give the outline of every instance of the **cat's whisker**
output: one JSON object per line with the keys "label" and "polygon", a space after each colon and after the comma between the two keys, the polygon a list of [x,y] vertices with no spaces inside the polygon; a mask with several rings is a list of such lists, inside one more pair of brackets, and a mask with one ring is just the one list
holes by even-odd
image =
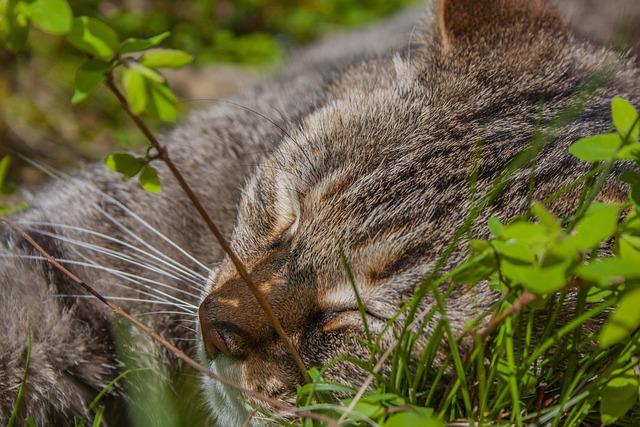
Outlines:
{"label": "cat's whisker", "polygon": [[[165,297],[165,293],[115,272],[111,272],[111,274],[122,279],[124,281],[133,283],[146,289],[149,289],[156,293],[151,293],[134,286],[124,283],[117,282],[110,284],[112,286],[133,291],[141,295],[149,296],[155,301],[160,301],[172,303],[175,307],[184,310],[183,314],[194,315],[194,307],[190,304],[184,302],[176,303],[175,301],[171,301]],[[95,266],[99,266],[98,264],[87,257],[75,251],[78,256]],[[181,301],[177,298],[169,296],[171,299]]]}
{"label": "cat's whisker", "polygon": [[139,281],[143,281],[161,286],[187,294],[187,295],[195,297],[197,301],[199,299],[195,296],[179,289],[166,284],[143,277],[112,268],[102,266],[91,260],[81,254],[77,254],[87,261],[87,265],[82,265],[83,263],[76,261],[70,261],[70,263],[75,263],[87,267],[102,270],[128,281],[136,284],[142,287],[172,300],[178,301],[183,304],[187,304],[195,308],[195,306],[173,295],[171,295],[145,284],[144,284]]}
{"label": "cat's whisker", "polygon": [[197,331],[193,328],[183,325],[178,325],[179,328],[182,328],[190,331],[194,333],[197,333]]}
{"label": "cat's whisker", "polygon": [[[186,307],[197,309],[196,306],[179,298],[144,284],[134,279],[137,279],[161,286],[184,292],[163,283],[128,273],[123,272],[119,270],[98,265],[92,261],[86,262],[64,259],[56,259],[60,264],[75,265],[105,271],[123,279],[137,284],[150,291],[155,292],[169,300],[174,300]],[[14,258],[34,260],[44,261],[48,260],[45,257],[37,255],[23,255],[0,253],[0,257],[9,258]],[[136,288],[128,287],[122,284],[113,283],[114,285],[138,291]],[[197,296],[190,294],[192,296],[197,300],[199,300]]]}
{"label": "cat's whisker", "polygon": [[[174,303],[165,301],[156,300],[152,300],[137,298],[130,297],[112,296],[103,296],[105,299],[110,300],[118,301],[135,302],[155,304],[161,305],[176,306]],[[80,294],[56,294],[51,297],[62,298],[80,298],[85,299],[96,298],[92,295]]]}
{"label": "cat's whisker", "polygon": [[88,234],[119,244],[136,251],[146,256],[166,265],[171,268],[181,273],[202,281],[206,281],[207,277],[192,270],[186,267],[169,257],[163,254],[162,255],[170,261],[167,261],[140,248],[127,242],[108,235],[85,228],[61,223],[56,223],[36,221],[27,221],[23,220],[16,223],[20,224],[46,226],[49,226],[63,229],[67,229]]}
{"label": "cat's whisker", "polygon": [[195,313],[188,313],[177,311],[151,311],[149,312],[137,313],[138,316],[158,315],[161,314],[173,314],[186,315],[190,315],[194,317],[196,316]]}
{"label": "cat's whisker", "polygon": [[[93,185],[96,191],[103,197],[123,210],[146,228],[173,247],[208,273],[209,268],[159,231],[146,222],[138,215],[112,196],[101,190],[97,186]],[[37,162],[19,153],[19,157],[36,168],[55,179],[63,179],[61,178],[73,179],[72,176],[49,166]],[[168,257],[139,238],[136,238],[149,248],[170,261],[176,262]],[[111,216],[98,206],[98,210],[105,215]],[[125,228],[133,236],[138,237],[135,235]]]}
{"label": "cat's whisker", "polygon": [[[137,280],[156,285],[180,293],[198,300],[199,296],[174,286],[138,275],[109,267],[103,266],[96,263],[87,263],[70,260],[60,260],[61,264],[64,261],[70,264],[74,264],[106,271],[113,274],[117,273],[121,277]],[[143,285],[148,288],[152,289],[158,293],[163,292],[149,286]],[[178,300],[180,299],[176,297],[168,294],[162,293],[166,296]],[[181,300],[180,300],[181,302],[186,302]]]}
{"label": "cat's whisker", "polygon": [[54,179],[61,179],[65,177],[69,177],[70,176],[61,171],[42,163],[29,158],[21,153],[16,152],[15,155],[30,165],[39,170],[48,176]]}
{"label": "cat's whisker", "polygon": [[[116,199],[98,189],[101,195],[122,209],[133,218],[154,234],[155,234],[186,257],[192,261],[206,272],[209,273],[209,268],[203,263],[190,254],[162,233],[145,221],[138,215]],[[110,219],[114,218],[104,210],[98,207],[98,210]],[[163,256],[166,256],[154,248],[152,249]],[[145,241],[145,246],[149,246]]]}
{"label": "cat's whisker", "polygon": [[27,227],[27,230],[65,242],[109,256],[129,263],[157,273],[180,281],[185,280],[189,281],[188,286],[193,289],[199,291],[201,290],[200,284],[189,277],[185,276],[177,276],[152,264],[147,263],[120,252],[97,245],[67,237],[62,235],[31,227]]}
{"label": "cat's whisker", "polygon": [[[188,271],[192,274],[198,277],[203,277],[203,276],[188,268],[178,263],[178,262],[167,256],[159,250],[147,242],[107,212],[104,210],[98,207],[97,210],[107,217],[111,222],[128,235],[144,246],[169,262],[180,266]],[[193,261],[197,263],[199,262]]]}

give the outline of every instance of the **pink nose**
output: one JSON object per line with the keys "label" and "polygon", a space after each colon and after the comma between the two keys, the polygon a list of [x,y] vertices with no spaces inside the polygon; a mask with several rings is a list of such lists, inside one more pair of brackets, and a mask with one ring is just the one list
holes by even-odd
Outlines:
{"label": "pink nose", "polygon": [[226,345],[223,337],[219,331],[212,325],[211,320],[206,311],[205,302],[204,302],[199,306],[198,313],[203,342],[205,346],[205,349],[210,358],[221,352],[226,355],[230,355],[230,352]]}

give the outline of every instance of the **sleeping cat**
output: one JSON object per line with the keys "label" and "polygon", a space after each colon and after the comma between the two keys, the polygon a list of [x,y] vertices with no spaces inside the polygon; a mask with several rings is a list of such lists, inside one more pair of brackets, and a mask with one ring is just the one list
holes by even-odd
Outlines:
{"label": "sleeping cat", "polygon": [[[477,188],[484,189],[514,155],[526,147],[538,122],[547,123],[572,104],[579,92],[602,68],[615,69],[613,77],[588,102],[580,117],[562,129],[543,151],[536,164],[535,198],[542,198],[586,171],[586,167],[567,153],[568,144],[583,136],[606,131],[610,124],[609,101],[615,94],[640,103],[640,71],[631,61],[575,39],[554,8],[546,0],[440,0],[435,10],[405,13],[383,25],[321,44],[299,55],[280,75],[227,102],[197,113],[163,139],[170,143],[170,153],[226,235],[280,320],[307,367],[320,366],[341,353],[366,358],[360,314],[339,254],[342,249],[352,268],[374,335],[411,295],[463,219],[474,147],[483,140]],[[163,194],[154,197],[97,166],[71,177],[64,177],[33,197],[30,210],[13,219],[86,281],[186,350],[197,353],[204,365],[244,387],[291,402],[301,374],[255,300],[165,169],[161,171]],[[29,323],[32,335],[30,370],[22,412],[44,425],[67,425],[122,367],[115,353],[116,332],[123,326],[92,299],[84,296],[12,231],[4,230],[0,263],[0,338],[0,423],[8,419],[23,373]],[[202,378],[203,396],[220,425],[240,425],[249,411],[248,400],[209,378]],[[476,232],[482,235],[488,214],[506,219],[526,209],[530,170],[522,170],[478,221]],[[455,332],[496,299],[494,292],[482,286],[472,294],[461,288],[445,302]],[[159,355],[158,369],[175,369],[175,360],[144,338],[127,342],[129,356]],[[359,385],[366,373],[345,362],[328,369],[327,378]],[[625,196],[625,188],[611,178],[600,197],[617,200]],[[575,193],[551,206],[558,215],[566,215],[577,202]],[[108,423],[122,425],[122,411],[112,409]],[[462,251],[453,255],[451,265],[465,256]],[[434,303],[425,297],[421,309]],[[427,325],[424,340],[433,326]]]}

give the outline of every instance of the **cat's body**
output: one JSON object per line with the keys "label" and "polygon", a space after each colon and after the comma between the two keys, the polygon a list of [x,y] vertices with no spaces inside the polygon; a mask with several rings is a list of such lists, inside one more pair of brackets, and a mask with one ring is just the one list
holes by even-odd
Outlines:
{"label": "cat's body", "polygon": [[[250,90],[232,101],[196,114],[169,135],[170,153],[249,269],[309,367],[320,365],[343,352],[366,356],[366,350],[349,332],[360,330],[359,315],[339,254],[342,247],[353,269],[375,331],[414,290],[456,228],[468,203],[468,185],[474,149],[483,140],[478,188],[484,189],[514,154],[526,147],[537,121],[548,122],[567,108],[595,73],[613,65],[616,74],[590,101],[579,119],[563,129],[544,151],[537,165],[535,197],[541,197],[578,176],[587,167],[566,154],[568,145],[581,136],[605,131],[609,125],[609,99],[616,94],[640,102],[640,73],[634,65],[598,48],[573,40],[555,12],[541,1],[499,0],[482,13],[466,14],[471,0],[442,1],[439,17],[412,11],[382,26],[323,44],[300,55],[281,75]],[[193,353],[195,337],[201,360],[242,386],[288,400],[300,375],[260,309],[168,173],[162,169],[163,194],[152,196],[97,166],[53,185],[30,200],[31,210],[15,218],[56,257],[83,263],[69,265],[87,282],[135,314],[163,311],[146,317],[159,332]],[[55,296],[82,293],[45,262],[14,257],[36,254],[28,244],[8,230],[2,237],[2,253],[15,256],[0,259],[0,339],[0,423],[8,418],[24,371],[28,322],[33,334],[31,365],[22,412],[41,422],[68,423],[121,368],[114,352],[113,320],[95,300]],[[235,394],[209,379],[204,379],[204,398],[225,426],[242,422],[246,409]],[[455,293],[446,306],[456,330],[496,297],[482,287],[478,294]],[[530,171],[522,170],[490,211],[505,219],[526,207]],[[217,331],[226,346],[210,359],[194,330],[198,305],[208,327]],[[359,384],[363,372],[341,365],[329,372],[330,377]],[[130,350],[131,354],[162,353],[142,337]],[[624,189],[611,180],[604,194],[620,198]],[[570,197],[553,207],[565,215],[576,199]],[[187,267],[168,266],[163,253]],[[182,253],[141,220],[190,254]],[[157,305],[128,299],[158,299]],[[145,252],[116,242],[123,240]],[[153,264],[156,272],[139,265]]]}

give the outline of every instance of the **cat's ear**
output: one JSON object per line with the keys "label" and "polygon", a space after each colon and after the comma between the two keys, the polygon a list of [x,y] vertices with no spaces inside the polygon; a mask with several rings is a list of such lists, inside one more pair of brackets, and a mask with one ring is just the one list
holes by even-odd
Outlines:
{"label": "cat's ear", "polygon": [[465,48],[488,48],[508,43],[519,43],[526,38],[530,38],[541,32],[565,33],[565,26],[557,11],[548,0],[438,0],[437,23],[442,45],[445,51],[452,51],[460,47]]}

